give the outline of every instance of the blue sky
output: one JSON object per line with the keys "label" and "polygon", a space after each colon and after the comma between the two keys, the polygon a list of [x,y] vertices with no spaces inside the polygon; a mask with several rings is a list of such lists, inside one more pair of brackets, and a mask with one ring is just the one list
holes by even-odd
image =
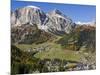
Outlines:
{"label": "blue sky", "polygon": [[45,12],[46,12],[46,13],[51,11],[55,9],[58,9],[59,10],[64,14],[70,17],[74,22],[79,22],[77,21],[84,22],[88,22],[93,21],[96,17],[96,6],[84,5],[78,5],[74,4],[76,5],[72,4],[63,4],[53,3],[39,2],[32,2],[20,1],[12,0],[11,5],[11,10],[13,11],[17,8],[23,7],[26,6],[31,5],[39,7]]}

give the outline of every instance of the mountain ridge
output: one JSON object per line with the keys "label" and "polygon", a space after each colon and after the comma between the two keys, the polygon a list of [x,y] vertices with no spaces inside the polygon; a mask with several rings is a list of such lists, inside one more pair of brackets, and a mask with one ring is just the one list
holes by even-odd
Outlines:
{"label": "mountain ridge", "polygon": [[49,13],[44,13],[44,11],[40,10],[42,9],[35,6],[27,6],[17,9],[11,13],[11,27],[21,26],[22,25],[28,23],[32,25],[37,24],[38,28],[46,31],[49,32],[49,31],[52,32],[56,33],[58,30],[58,34],[60,32],[70,33],[72,29],[72,27],[74,24],[72,20],[68,17],[64,15],[61,11],[57,9],[52,11]]}

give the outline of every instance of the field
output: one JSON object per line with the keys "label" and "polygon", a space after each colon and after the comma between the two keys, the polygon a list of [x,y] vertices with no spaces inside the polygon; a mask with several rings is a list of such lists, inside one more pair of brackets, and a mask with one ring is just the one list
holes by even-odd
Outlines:
{"label": "field", "polygon": [[71,50],[63,49],[60,44],[55,43],[55,41],[56,41],[60,39],[60,37],[59,37],[54,41],[52,42],[47,42],[40,44],[36,45],[38,44],[30,44],[32,45],[26,44],[21,44],[15,45],[22,50],[26,50],[31,49],[34,51],[34,47],[36,49],[37,48],[38,49],[40,47],[45,48],[45,51],[37,52],[39,53],[35,54],[36,59],[37,58],[44,59],[55,59],[55,58],[63,60],[77,61],[80,61],[80,57],[81,55],[76,51]]}

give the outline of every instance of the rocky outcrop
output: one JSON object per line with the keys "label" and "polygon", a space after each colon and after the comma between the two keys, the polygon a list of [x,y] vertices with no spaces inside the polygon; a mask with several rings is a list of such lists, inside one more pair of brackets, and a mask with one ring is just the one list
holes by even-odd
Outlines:
{"label": "rocky outcrop", "polygon": [[48,15],[50,19],[47,23],[46,25],[50,28],[48,30],[52,32],[53,31],[57,33],[59,32],[63,33],[61,32],[65,33],[63,32],[68,33],[70,33],[72,29],[72,27],[74,24],[70,18],[66,16],[61,12],[58,10],[56,9],[47,14]]}
{"label": "rocky outcrop", "polygon": [[36,24],[39,29],[44,30],[48,32],[57,33],[59,34],[60,32],[60,34],[65,33],[70,33],[72,29],[72,27],[74,24],[70,18],[66,16],[58,10],[57,9],[52,11],[51,12],[46,14],[45,12],[44,14],[44,10],[43,12],[39,7],[33,6],[28,6],[20,8],[19,8],[12,12],[11,13],[11,26],[12,28],[17,26],[21,26],[27,24],[32,25]]}
{"label": "rocky outcrop", "polygon": [[16,9],[16,10],[11,13],[11,25],[14,26],[21,26],[21,25],[29,23],[29,24],[34,25],[32,24],[42,25],[44,21],[46,18],[46,17],[45,13],[41,10],[40,9],[40,8],[33,6],[27,6],[25,7]]}

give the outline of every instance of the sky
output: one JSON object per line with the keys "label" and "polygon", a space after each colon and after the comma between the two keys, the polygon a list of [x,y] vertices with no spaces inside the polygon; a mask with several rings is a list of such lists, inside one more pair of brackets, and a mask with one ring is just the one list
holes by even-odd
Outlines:
{"label": "sky", "polygon": [[36,6],[40,8],[42,9],[40,10],[42,10],[46,13],[51,11],[55,9],[57,9],[61,11],[62,13],[69,17],[75,22],[90,22],[94,20],[95,20],[96,16],[96,6],[92,5],[82,5],[70,4],[66,4],[54,3],[40,2],[35,2],[31,1],[33,2],[28,1],[30,2],[26,1],[20,1],[12,0],[11,5],[11,11],[13,11],[17,9],[17,8],[21,8],[22,7],[31,5]]}

